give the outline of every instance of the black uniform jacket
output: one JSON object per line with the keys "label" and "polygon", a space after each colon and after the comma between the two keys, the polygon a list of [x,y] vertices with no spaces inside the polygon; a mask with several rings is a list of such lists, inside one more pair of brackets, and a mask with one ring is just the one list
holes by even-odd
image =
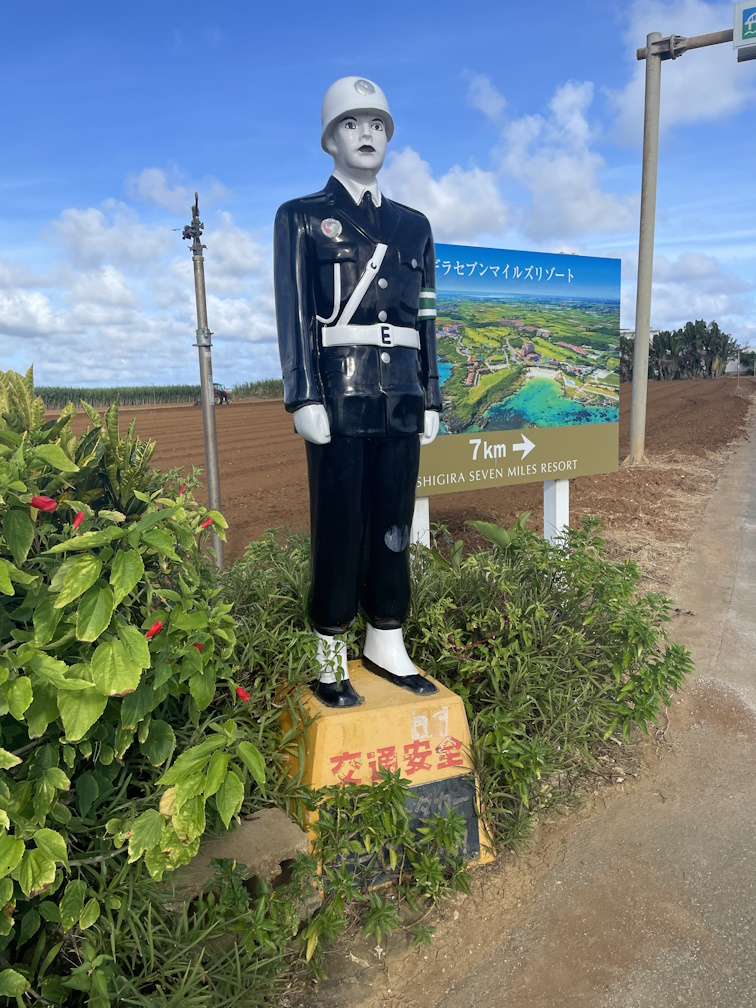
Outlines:
{"label": "black uniform jacket", "polygon": [[[435,289],[435,251],[429,222],[421,213],[382,197],[381,206],[365,211],[333,176],[320,192],[284,203],[278,211],[275,224],[274,261],[277,324],[286,409],[291,412],[307,404],[322,403],[326,407],[333,436],[372,437],[422,433],[424,410],[441,410],[434,318],[417,319],[421,287]],[[380,242],[388,246],[383,262],[350,321],[353,326],[388,324],[418,330],[420,348],[368,345],[323,347],[321,337],[323,325],[316,316],[329,320],[334,312],[334,263],[340,263],[341,289],[339,315]]]}

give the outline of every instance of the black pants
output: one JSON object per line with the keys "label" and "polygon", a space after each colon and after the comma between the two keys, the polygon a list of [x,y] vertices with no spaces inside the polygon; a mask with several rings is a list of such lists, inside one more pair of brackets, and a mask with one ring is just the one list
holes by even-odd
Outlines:
{"label": "black pants", "polygon": [[312,548],[312,577],[308,608],[310,619],[316,630],[330,636],[344,631],[355,618],[360,604],[371,624],[380,629],[394,629],[402,626],[410,601],[409,560],[409,535],[413,515],[420,448],[418,434],[389,438],[335,438],[327,445],[306,444],[309,482]]}

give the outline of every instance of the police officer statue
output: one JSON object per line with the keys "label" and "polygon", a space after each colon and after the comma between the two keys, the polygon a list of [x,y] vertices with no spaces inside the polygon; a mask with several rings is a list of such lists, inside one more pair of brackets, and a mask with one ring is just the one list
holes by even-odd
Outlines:
{"label": "police officer statue", "polygon": [[322,105],[322,147],[334,160],[334,171],[322,191],[283,204],[275,221],[274,261],[277,321],[286,410],[292,412],[296,431],[306,442],[311,512],[312,574],[308,613],[317,634],[319,673],[315,693],[327,706],[348,707],[362,702],[349,681],[345,644],[336,637],[352,623],[360,604],[368,620],[362,663],[373,672],[419,695],[437,692],[435,685],[420,675],[407,654],[401,629],[409,604],[409,541],[421,444],[429,444],[438,433],[441,402],[435,343],[435,252],[429,222],[421,213],[385,198],[375,182],[395,127],[382,89],[366,78],[344,77],[329,87]]}

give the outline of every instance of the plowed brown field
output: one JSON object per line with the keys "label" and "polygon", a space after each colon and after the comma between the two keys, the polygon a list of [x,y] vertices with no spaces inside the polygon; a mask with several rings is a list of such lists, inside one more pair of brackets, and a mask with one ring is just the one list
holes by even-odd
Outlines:
{"label": "plowed brown field", "polygon": [[[581,477],[571,481],[571,524],[578,524],[582,515],[597,515],[605,520],[608,541],[639,559],[652,580],[666,583],[664,553],[678,549],[691,531],[704,494],[708,495],[729,443],[740,436],[756,383],[755,379],[723,379],[649,384],[646,449],[650,464],[601,476]],[[281,401],[239,401],[216,409],[222,507],[229,524],[227,561],[242,555],[246,544],[270,528],[290,524],[294,530],[309,530],[308,494],[304,448]],[[530,510],[533,527],[542,527],[542,483],[445,495],[431,499],[431,521],[446,524],[454,536],[474,545],[475,535],[466,524],[469,519],[481,519],[509,526],[522,511]],[[136,415],[139,436],[157,441],[154,463],[161,468],[205,466],[201,409],[190,406],[122,409],[121,424]],[[620,459],[628,452],[631,385],[621,387],[620,424]],[[86,418],[78,418],[77,426],[82,429]]]}

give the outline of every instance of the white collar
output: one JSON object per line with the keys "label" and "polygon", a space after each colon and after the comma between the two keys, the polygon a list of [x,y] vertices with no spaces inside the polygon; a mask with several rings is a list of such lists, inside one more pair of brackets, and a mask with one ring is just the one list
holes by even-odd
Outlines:
{"label": "white collar", "polygon": [[381,206],[382,194],[375,179],[370,185],[364,185],[345,175],[335,168],[332,174],[345,188],[352,198],[356,205],[360,205],[363,196],[366,191],[370,192],[373,201],[376,206]]}

